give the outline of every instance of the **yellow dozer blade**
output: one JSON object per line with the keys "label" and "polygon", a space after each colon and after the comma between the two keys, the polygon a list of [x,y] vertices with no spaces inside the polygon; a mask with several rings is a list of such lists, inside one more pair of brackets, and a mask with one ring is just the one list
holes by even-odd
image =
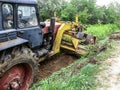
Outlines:
{"label": "yellow dozer blade", "polygon": [[60,50],[60,48],[67,50],[68,52],[72,52],[78,55],[85,55],[89,53],[89,47],[88,49],[87,44],[94,44],[95,42],[96,37],[92,35],[87,34],[80,31],[79,31],[81,27],[79,26],[78,25],[78,24],[71,22],[66,22],[62,23],[62,24],[58,30],[53,46],[53,48],[54,54],[59,52]]}

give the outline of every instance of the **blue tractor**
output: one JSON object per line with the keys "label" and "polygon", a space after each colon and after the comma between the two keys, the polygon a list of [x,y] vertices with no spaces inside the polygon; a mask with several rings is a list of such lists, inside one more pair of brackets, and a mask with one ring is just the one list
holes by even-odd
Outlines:
{"label": "blue tractor", "polygon": [[37,1],[35,0],[0,0],[0,90],[28,90],[28,89],[33,82],[37,80],[38,68],[38,63],[54,55],[60,51],[60,47],[66,51],[67,50],[73,53],[75,53],[81,55],[85,55],[89,52],[88,51],[85,44],[90,43],[90,44],[94,44],[96,39],[93,35],[89,35],[81,32],[81,28],[78,24],[78,19],[76,16],[76,23],[70,22],[60,22],[62,21],[55,22],[56,19],[52,17],[50,20],[46,21],[46,23],[43,22],[39,23],[40,21],[39,17]]}
{"label": "blue tractor", "polygon": [[[50,47],[46,46],[43,46],[43,33],[39,23],[39,15],[37,5],[37,1],[35,0],[0,0],[0,90],[28,90],[29,87],[32,83],[37,78],[38,68],[38,64],[35,58],[42,56],[44,54],[48,53],[48,49],[45,49]],[[38,47],[40,52],[40,49],[42,53],[38,55],[34,53],[37,53]],[[44,23],[43,22],[42,27],[44,27]],[[41,46],[42,48],[42,49],[40,48]]]}

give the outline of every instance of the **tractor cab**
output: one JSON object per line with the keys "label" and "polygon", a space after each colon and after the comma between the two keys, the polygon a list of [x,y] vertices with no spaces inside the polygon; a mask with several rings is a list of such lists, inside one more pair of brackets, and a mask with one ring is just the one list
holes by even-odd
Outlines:
{"label": "tractor cab", "polygon": [[[38,46],[42,45],[43,39],[43,34],[39,24],[39,15],[37,5],[37,1],[35,0],[0,0],[0,11],[1,9],[0,16],[0,43],[4,43],[2,44],[0,44],[0,50],[2,50],[18,45],[22,44],[27,42],[31,48],[34,48]],[[9,40],[9,45],[7,44],[8,42]]]}

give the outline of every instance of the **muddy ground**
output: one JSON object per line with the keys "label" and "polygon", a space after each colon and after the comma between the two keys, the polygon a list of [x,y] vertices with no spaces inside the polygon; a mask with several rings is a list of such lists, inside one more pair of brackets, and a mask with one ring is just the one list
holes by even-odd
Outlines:
{"label": "muddy ground", "polygon": [[39,74],[39,78],[40,80],[45,78],[49,76],[53,73],[60,70],[60,69],[69,65],[75,61],[76,59],[76,57],[66,54],[60,54],[55,56],[51,58],[49,58],[49,59],[44,61],[40,63],[39,70],[40,70]]}

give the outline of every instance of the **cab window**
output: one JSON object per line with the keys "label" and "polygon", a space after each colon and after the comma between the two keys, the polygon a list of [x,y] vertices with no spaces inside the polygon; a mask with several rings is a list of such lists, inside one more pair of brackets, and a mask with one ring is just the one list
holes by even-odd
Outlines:
{"label": "cab window", "polygon": [[13,6],[10,4],[3,4],[2,6],[2,10],[3,24],[3,28],[6,29],[12,29],[13,27]]}
{"label": "cab window", "polygon": [[18,27],[20,28],[24,28],[28,27],[37,26],[38,25],[36,13],[35,7],[29,6],[18,6]]}

